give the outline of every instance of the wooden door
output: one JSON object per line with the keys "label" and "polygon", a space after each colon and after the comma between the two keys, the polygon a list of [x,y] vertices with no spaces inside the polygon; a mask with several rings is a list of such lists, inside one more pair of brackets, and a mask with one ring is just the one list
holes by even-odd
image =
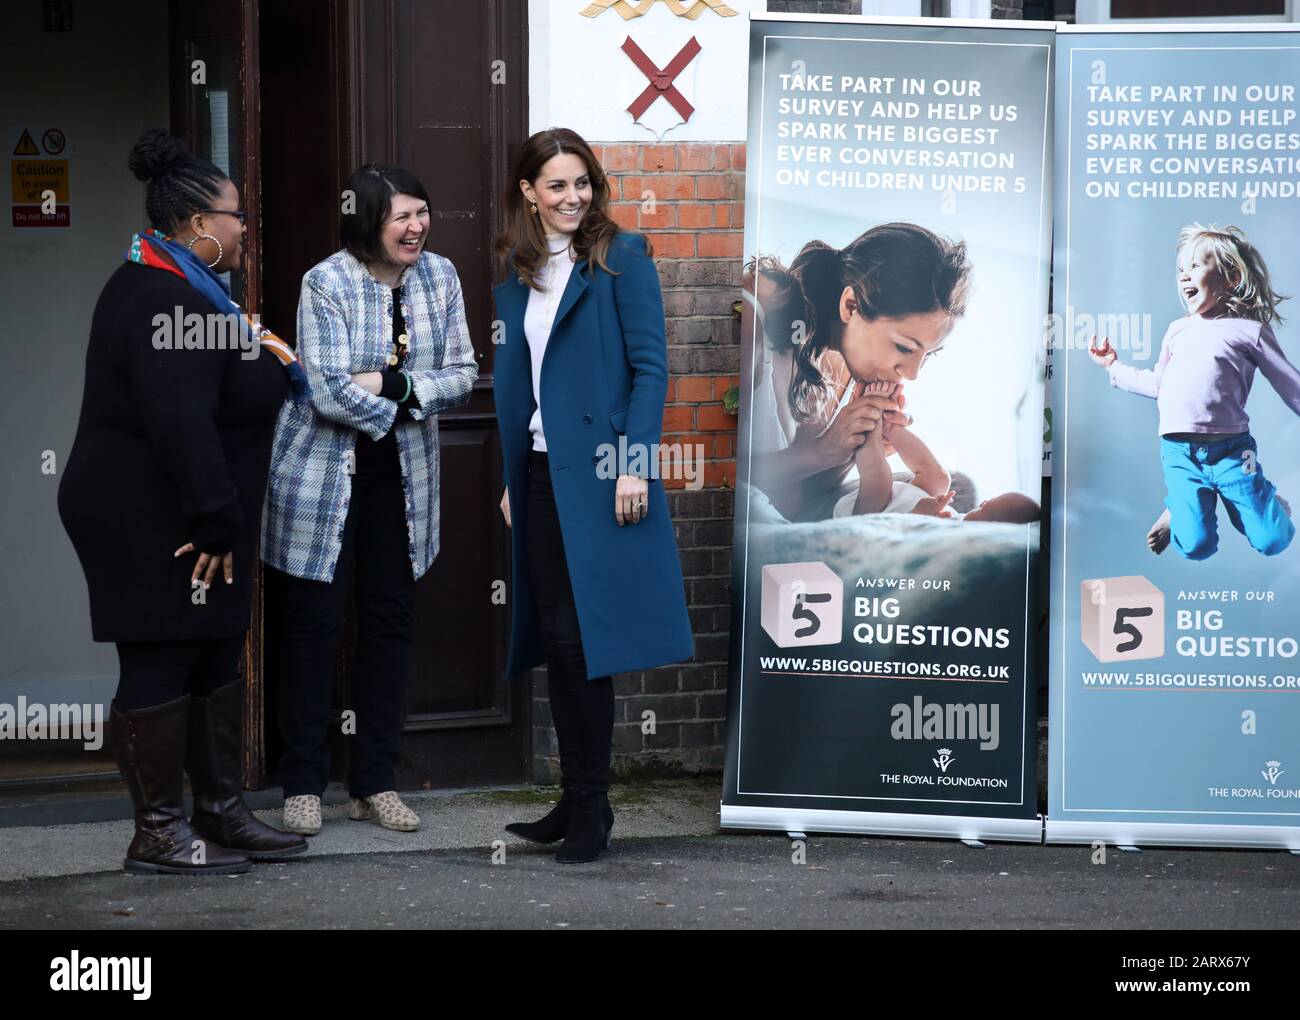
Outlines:
{"label": "wooden door", "polygon": [[[493,581],[508,579],[508,537],[497,509],[502,483],[491,387],[492,238],[500,226],[499,196],[509,147],[521,143],[526,133],[526,6],[514,0],[331,0],[260,0],[261,297],[266,325],[291,341],[301,275],[338,248],[339,195],[352,169],[368,161],[397,162],[419,175],[430,194],[433,227],[429,248],[453,261],[461,281],[481,376],[467,405],[441,415],[441,553],[418,587],[415,650],[398,780],[402,789],[448,787],[522,781],[529,753],[530,691],[518,678],[513,684],[504,675],[510,606],[492,602]],[[279,758],[274,718],[281,602],[274,571],[268,573],[265,590],[267,723],[265,734],[269,763]],[[350,619],[340,651],[336,712],[347,705],[353,632]],[[346,742],[334,727],[333,778],[346,776]],[[491,64],[506,60],[505,84],[492,85]]]}
{"label": "wooden door", "polygon": [[443,787],[524,780],[529,751],[531,692],[523,678],[507,678],[505,668],[510,608],[492,598],[495,582],[509,580],[508,537],[498,507],[503,481],[492,393],[492,239],[502,225],[500,198],[509,159],[527,134],[527,5],[513,0],[375,0],[358,10],[361,157],[405,165],[419,176],[431,196],[432,228],[430,248],[454,262],[462,284],[471,334],[479,360],[479,380],[467,405],[440,416],[442,460],[441,553],[420,585],[417,610],[415,674],[410,688],[401,778],[413,785]]}

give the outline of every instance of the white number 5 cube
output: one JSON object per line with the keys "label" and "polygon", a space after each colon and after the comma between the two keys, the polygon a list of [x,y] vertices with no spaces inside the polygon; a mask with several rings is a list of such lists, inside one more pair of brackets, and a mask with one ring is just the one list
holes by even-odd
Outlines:
{"label": "white number 5 cube", "polygon": [[1083,642],[1100,662],[1110,662],[1157,658],[1164,655],[1164,623],[1165,601],[1163,593],[1142,575],[1084,580],[1081,585],[1081,626]]}
{"label": "white number 5 cube", "polygon": [[839,577],[822,561],[765,565],[762,572],[761,620],[763,628],[779,647],[837,644],[841,641],[843,612],[843,585]]}

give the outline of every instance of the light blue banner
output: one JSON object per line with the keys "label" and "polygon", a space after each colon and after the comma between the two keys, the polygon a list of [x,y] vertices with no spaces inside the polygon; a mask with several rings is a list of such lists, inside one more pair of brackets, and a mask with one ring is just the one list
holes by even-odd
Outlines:
{"label": "light blue banner", "polygon": [[1300,270],[1300,35],[1290,31],[1062,32],[1057,38],[1055,259],[1052,321],[1054,441],[1050,675],[1049,842],[1300,847],[1300,548],[1289,516],[1300,504],[1300,302]]}

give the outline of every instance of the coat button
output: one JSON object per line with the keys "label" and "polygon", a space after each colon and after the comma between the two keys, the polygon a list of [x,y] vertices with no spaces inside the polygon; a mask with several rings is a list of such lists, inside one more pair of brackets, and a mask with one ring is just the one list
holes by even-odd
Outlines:
{"label": "coat button", "polygon": [[588,414],[585,414],[583,419],[585,424],[591,424],[593,420],[592,415]]}

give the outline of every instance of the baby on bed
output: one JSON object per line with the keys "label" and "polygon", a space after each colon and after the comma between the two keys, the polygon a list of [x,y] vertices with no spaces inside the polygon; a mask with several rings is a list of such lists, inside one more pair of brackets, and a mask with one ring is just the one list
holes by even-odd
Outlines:
{"label": "baby on bed", "polygon": [[[855,456],[860,482],[857,494],[849,493],[836,502],[834,517],[879,513],[911,513],[970,521],[994,521],[1010,523],[1031,523],[1039,520],[1041,511],[1038,503],[1021,493],[1008,492],[984,501],[963,516],[948,508],[956,492],[950,489],[951,477],[922,440],[904,426],[886,423],[870,432]],[[899,384],[879,381],[862,385],[862,393],[875,393],[894,398]],[[911,481],[895,479],[886,459],[896,452],[912,475]]]}

